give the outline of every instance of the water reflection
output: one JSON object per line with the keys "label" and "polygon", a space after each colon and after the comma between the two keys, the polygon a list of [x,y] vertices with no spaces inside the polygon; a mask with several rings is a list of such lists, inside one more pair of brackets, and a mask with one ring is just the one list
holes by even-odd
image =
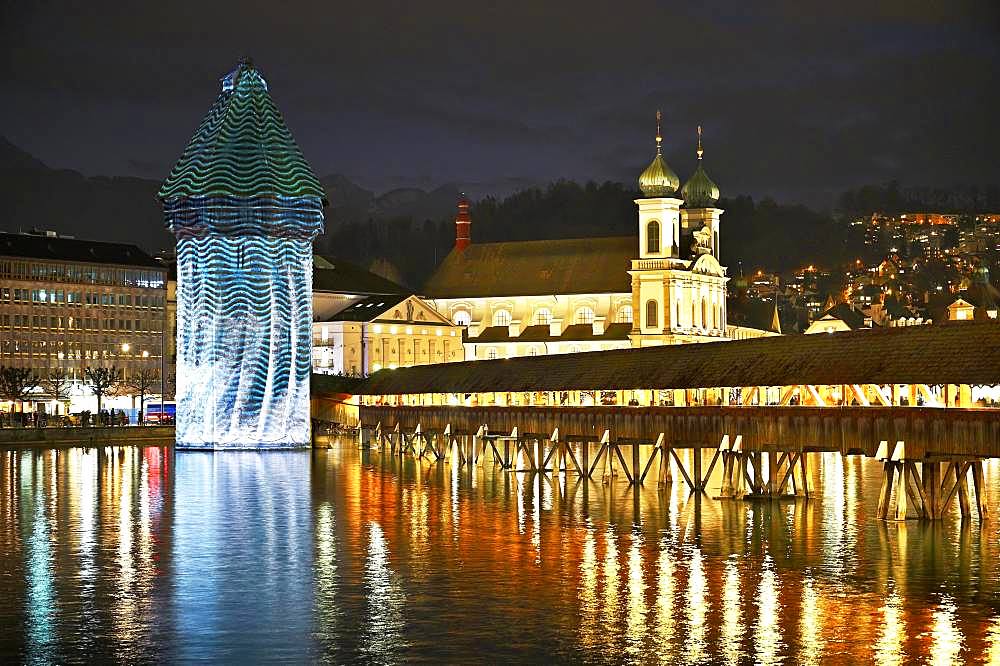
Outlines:
{"label": "water reflection", "polygon": [[[866,461],[828,456],[809,464],[815,501],[754,504],[691,497],[680,482],[659,493],[654,486],[634,491],[623,482],[584,484],[570,474],[554,480],[485,465],[472,471],[362,451],[349,443],[327,451],[203,453],[127,447],[49,451],[0,451],[0,649],[3,661],[248,661],[265,654],[272,660],[389,663],[413,659],[444,662],[525,661],[716,663],[1000,662],[1000,546],[997,531],[950,519],[941,524],[886,525],[872,519],[880,470]],[[987,465],[988,483],[998,486],[1000,466]]]}

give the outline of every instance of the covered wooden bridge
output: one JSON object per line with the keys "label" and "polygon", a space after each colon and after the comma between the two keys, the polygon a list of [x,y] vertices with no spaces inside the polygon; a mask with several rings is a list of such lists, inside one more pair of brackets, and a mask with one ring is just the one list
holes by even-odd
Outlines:
{"label": "covered wooden bridge", "polygon": [[828,452],[875,457],[884,462],[884,481],[879,511],[882,517],[940,517],[955,499],[965,515],[971,515],[967,488],[971,477],[977,511],[984,517],[987,507],[982,461],[1000,455],[1000,324],[991,321],[877,330],[436,365],[381,371],[362,381],[317,377],[314,383],[314,417],[356,421],[366,437],[397,452],[442,458],[451,455],[458,464],[478,464],[486,457],[507,468],[544,473],[574,473],[588,477],[621,473],[631,483],[643,483],[653,473],[661,484],[672,482],[675,468],[692,491],[703,492],[716,466],[722,471],[718,495],[726,497],[808,495],[809,454]]}

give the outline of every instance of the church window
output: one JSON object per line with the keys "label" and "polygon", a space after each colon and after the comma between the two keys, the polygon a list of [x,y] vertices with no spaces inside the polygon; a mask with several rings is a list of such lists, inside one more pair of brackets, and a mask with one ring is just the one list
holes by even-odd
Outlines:
{"label": "church window", "polygon": [[497,310],[493,315],[493,326],[509,326],[511,321],[511,313],[506,310]]}
{"label": "church window", "polygon": [[575,320],[575,324],[591,324],[594,322],[595,314],[594,309],[585,306],[580,308],[576,311]]}
{"label": "church window", "polygon": [[536,310],[534,318],[534,325],[549,325],[552,320],[552,313],[550,309],[542,307]]}
{"label": "church window", "polygon": [[659,326],[657,301],[653,300],[649,300],[646,304],[646,326],[649,328],[658,328]]}
{"label": "church window", "polygon": [[647,238],[647,253],[652,254],[656,254],[660,252],[661,241],[660,226],[658,221],[653,220],[648,223],[646,232]]}
{"label": "church window", "polygon": [[633,323],[633,310],[631,305],[622,305],[618,310],[616,316],[616,323],[626,323],[630,324]]}
{"label": "church window", "polygon": [[460,326],[469,326],[471,323],[471,317],[468,311],[460,310],[453,313],[453,321],[455,325]]}

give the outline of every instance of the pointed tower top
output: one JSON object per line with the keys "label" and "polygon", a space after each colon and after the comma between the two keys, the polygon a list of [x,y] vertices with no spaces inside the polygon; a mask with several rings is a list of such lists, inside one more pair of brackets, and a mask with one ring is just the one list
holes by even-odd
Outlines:
{"label": "pointed tower top", "polygon": [[702,127],[697,125],[697,165],[693,174],[681,189],[681,194],[687,208],[705,208],[714,206],[720,195],[718,187],[708,176],[703,167]]}
{"label": "pointed tower top", "polygon": [[313,197],[326,203],[325,191],[302,153],[270,95],[266,81],[249,58],[244,58],[221,79],[221,92],[160,189],[159,198],[163,200],[200,196],[266,197]]}
{"label": "pointed tower top", "polygon": [[662,138],[660,125],[662,116],[661,112],[657,109],[656,116],[657,129],[656,134],[656,153],[652,162],[642,173],[639,178],[639,187],[645,197],[649,198],[670,197],[675,195],[680,184],[679,179],[662,158]]}
{"label": "pointed tower top", "polygon": [[661,111],[658,109],[656,112],[656,134],[655,138],[656,144],[656,154],[661,155],[662,136],[661,133]]}

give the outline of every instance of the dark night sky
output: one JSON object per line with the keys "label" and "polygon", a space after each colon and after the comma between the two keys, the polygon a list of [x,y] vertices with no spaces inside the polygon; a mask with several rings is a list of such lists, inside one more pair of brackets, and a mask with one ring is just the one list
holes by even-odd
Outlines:
{"label": "dark night sky", "polygon": [[246,53],[255,58],[303,151],[319,174],[341,173],[370,189],[457,183],[475,193],[508,192],[521,184],[561,178],[632,181],[653,155],[653,111],[663,108],[666,157],[683,179],[694,165],[694,125],[705,125],[707,168],[726,193],[768,194],[824,207],[845,187],[894,179],[913,186],[1000,182],[1000,11],[996,2],[847,1],[758,3],[709,1],[697,3],[511,1],[486,5],[474,2],[200,2],[64,3],[29,0],[3,3],[0,132],[48,164],[94,174],[127,174],[162,179],[218,93],[218,78]]}

